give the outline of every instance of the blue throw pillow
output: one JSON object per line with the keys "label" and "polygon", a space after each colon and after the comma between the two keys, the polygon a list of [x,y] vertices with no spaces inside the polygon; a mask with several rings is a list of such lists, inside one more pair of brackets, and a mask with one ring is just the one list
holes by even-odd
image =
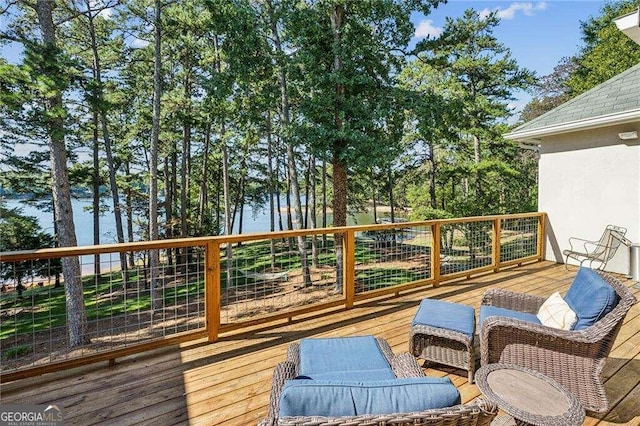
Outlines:
{"label": "blue throw pillow", "polygon": [[377,381],[359,381],[292,380],[285,383],[279,402],[279,416],[350,416],[368,414],[384,414],[412,412],[435,408],[442,408],[460,404],[461,399],[459,392],[448,377],[443,378],[425,377],[423,378],[411,378]]}
{"label": "blue throw pillow", "polygon": [[573,281],[564,299],[571,308],[577,315],[578,319],[573,328],[575,330],[581,330],[587,328],[592,325],[614,309],[618,302],[618,296],[614,289],[596,272],[588,268],[581,267]]}

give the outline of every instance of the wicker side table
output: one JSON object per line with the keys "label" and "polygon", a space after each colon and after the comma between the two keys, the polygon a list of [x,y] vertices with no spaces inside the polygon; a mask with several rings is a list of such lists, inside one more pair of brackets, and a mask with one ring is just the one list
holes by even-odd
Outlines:
{"label": "wicker side table", "polygon": [[497,405],[510,416],[500,416],[494,421],[493,425],[514,425],[523,426],[527,425],[550,426],[582,426],[585,416],[585,412],[577,398],[552,379],[540,373],[516,365],[495,363],[483,366],[477,372],[475,377],[477,386],[486,398]]}
{"label": "wicker side table", "polygon": [[412,323],[409,336],[409,353],[425,360],[467,370],[469,383],[473,383],[475,367],[474,337],[475,331],[475,310],[469,306],[433,299],[423,299]]}

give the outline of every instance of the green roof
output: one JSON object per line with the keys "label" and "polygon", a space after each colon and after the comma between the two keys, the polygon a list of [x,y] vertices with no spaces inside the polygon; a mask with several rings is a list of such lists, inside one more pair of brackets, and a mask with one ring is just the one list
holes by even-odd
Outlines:
{"label": "green roof", "polygon": [[640,109],[640,63],[548,112],[516,128],[505,137],[516,139],[523,134],[533,134],[561,126],[565,127],[571,123],[577,123],[572,130],[578,130],[578,123],[590,122],[597,118],[603,118],[597,121],[604,125],[607,121],[607,117],[617,117],[621,114]]}

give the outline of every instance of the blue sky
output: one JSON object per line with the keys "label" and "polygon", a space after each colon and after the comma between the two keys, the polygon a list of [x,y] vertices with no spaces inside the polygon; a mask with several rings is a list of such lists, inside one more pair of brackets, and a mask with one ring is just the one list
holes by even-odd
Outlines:
{"label": "blue sky", "polygon": [[[437,36],[444,25],[446,16],[454,18],[461,16],[466,9],[472,8],[481,12],[497,10],[501,21],[494,33],[498,40],[509,48],[519,65],[534,71],[540,76],[548,75],[563,57],[573,55],[578,52],[582,44],[580,26],[580,21],[585,21],[591,16],[598,16],[604,1],[587,0],[571,1],[552,0],[542,1],[494,1],[472,0],[449,0],[447,4],[442,4],[427,17],[415,15],[413,21],[416,28],[416,40],[427,35]],[[517,93],[518,100],[512,104],[519,111],[532,97],[526,93]]]}

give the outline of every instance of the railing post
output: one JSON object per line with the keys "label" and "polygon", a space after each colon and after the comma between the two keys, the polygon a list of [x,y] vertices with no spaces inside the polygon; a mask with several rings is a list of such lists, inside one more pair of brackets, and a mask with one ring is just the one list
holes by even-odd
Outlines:
{"label": "railing post", "polygon": [[502,221],[500,217],[494,219],[493,224],[494,231],[493,234],[493,254],[492,252],[493,260],[494,272],[499,272],[501,261],[501,225]]}
{"label": "railing post", "polygon": [[441,264],[440,260],[441,250],[441,222],[435,222],[431,225],[432,231],[432,239],[433,237],[432,245],[431,264],[432,272],[434,279],[433,287],[438,287],[440,283],[440,275]]}
{"label": "railing post", "polygon": [[353,307],[355,294],[355,231],[349,230],[344,233],[343,241],[344,259],[343,268],[344,266],[343,281],[343,293],[345,300],[345,306],[348,310]]}
{"label": "railing post", "polygon": [[221,290],[220,285],[220,245],[218,241],[207,242],[205,249],[205,309],[206,327],[208,335],[208,341],[213,342],[217,341],[221,319],[220,314]]}
{"label": "railing post", "polygon": [[537,243],[538,241],[537,250],[538,260],[540,261],[544,260],[545,256],[545,251],[546,247],[545,240],[546,236],[545,232],[546,218],[546,213],[541,213],[538,217],[538,233],[537,238],[538,236]]}

